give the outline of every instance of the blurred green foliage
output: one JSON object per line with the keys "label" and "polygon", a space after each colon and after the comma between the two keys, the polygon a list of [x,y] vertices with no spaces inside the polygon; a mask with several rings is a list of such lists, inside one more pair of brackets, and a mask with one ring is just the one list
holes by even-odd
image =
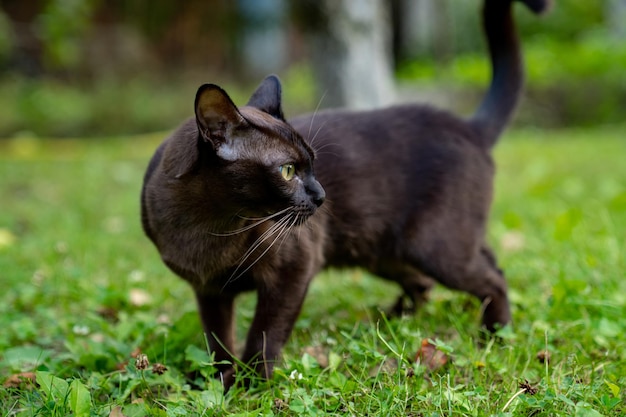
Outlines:
{"label": "blurred green foliage", "polygon": [[[544,127],[583,126],[610,123],[618,123],[623,121],[623,110],[626,106],[626,77],[624,73],[626,66],[626,42],[597,33],[581,41],[567,43],[552,39],[525,45],[525,62],[527,77],[525,116],[525,122]],[[489,64],[482,53],[468,53],[457,58],[450,65],[442,66],[432,60],[422,60],[406,63],[398,71],[398,78],[424,84],[432,84],[435,79],[443,84],[454,86],[455,93],[481,94],[489,80]]]}
{"label": "blurred green foliage", "polygon": [[[254,86],[230,82],[223,83],[215,79],[195,77],[185,80],[166,82],[154,76],[144,76],[122,82],[112,79],[98,79],[88,87],[71,85],[55,79],[29,79],[21,77],[13,77],[0,82],[0,108],[4,109],[0,114],[0,138],[7,136],[31,136],[76,137],[80,135],[89,137],[172,130],[193,114],[193,103],[197,87],[205,82],[219,82],[237,105],[245,105]],[[284,91],[283,102],[287,114],[292,116],[315,107],[312,75],[307,67],[295,66],[281,75],[282,81],[290,87]]]}
{"label": "blurred green foliage", "polygon": [[[527,79],[526,93],[517,120],[519,124],[543,127],[585,126],[623,122],[623,110],[626,106],[626,44],[624,40],[623,24],[612,14],[626,13],[623,6],[611,0],[591,2],[584,0],[552,1],[552,7],[545,15],[538,17],[519,6],[516,14],[525,60]],[[401,80],[424,86],[435,83],[452,89],[459,97],[456,101],[473,103],[468,107],[472,110],[476,99],[482,94],[489,79],[489,63],[485,56],[485,47],[475,45],[476,36],[465,29],[454,33],[453,42],[457,47],[457,56],[450,62],[438,62],[430,55],[400,64],[397,74]],[[465,28],[479,24],[479,17],[475,15],[462,22]]]}
{"label": "blurred green foliage", "polygon": [[[96,136],[170,130],[191,114],[195,89],[204,82],[216,82],[226,88],[238,104],[243,104],[252,85],[242,85],[235,74],[224,68],[208,71],[204,68],[182,70],[172,74],[146,64],[135,68],[132,74],[98,73],[86,75],[81,72],[85,50],[83,38],[97,27],[93,26],[94,14],[105,5],[101,0],[47,0],[32,22],[42,41],[43,74],[31,77],[10,69],[10,58],[16,41],[8,16],[0,10],[0,109],[0,138],[20,135],[26,132],[40,136]],[[570,0],[553,2],[553,9],[540,18],[517,6],[516,15],[524,49],[528,82],[525,96],[517,120],[518,124],[545,127],[582,126],[621,122],[626,104],[626,45],[612,15],[615,1]],[[479,1],[468,3],[450,0],[450,39],[453,56],[449,62],[436,61],[440,56],[427,51],[398,67],[397,76],[408,90],[402,95],[411,95],[423,88],[453,97],[460,107],[451,110],[471,111],[483,93],[489,78],[489,68],[479,27]],[[323,88],[316,88],[308,64],[299,62],[279,73],[285,84],[285,110],[290,115],[314,110],[323,95]],[[135,27],[148,39],[154,41],[170,25],[174,24],[172,5],[155,5],[148,18],[142,15],[139,3],[115,1],[111,3],[125,24]],[[210,25],[193,30],[210,31]],[[220,26],[212,30],[225,31]]]}
{"label": "blurred green foliage", "polygon": [[36,19],[37,26],[41,33],[41,37],[44,41],[44,46],[46,65],[50,70],[73,68],[80,62],[82,49],[81,41],[83,35],[90,29],[91,17],[99,0],[48,0],[45,4],[43,11]]}

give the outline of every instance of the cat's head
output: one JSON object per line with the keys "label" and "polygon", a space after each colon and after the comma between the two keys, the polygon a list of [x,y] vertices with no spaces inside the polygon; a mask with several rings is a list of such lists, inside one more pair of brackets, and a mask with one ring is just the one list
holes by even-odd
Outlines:
{"label": "cat's head", "polygon": [[238,108],[223,89],[213,84],[202,85],[196,94],[195,105],[197,136],[186,148],[184,158],[175,158],[174,166],[170,165],[170,172],[180,180],[189,175],[200,179],[204,176],[213,187],[223,187],[222,195],[227,194],[233,205],[234,214],[253,217],[266,216],[284,211],[286,216],[289,212],[295,223],[301,223],[312,214],[324,201],[326,192],[315,178],[313,169],[314,151],[299,134],[285,121],[281,106],[281,86],[277,77],[269,76],[260,85],[245,106]]}

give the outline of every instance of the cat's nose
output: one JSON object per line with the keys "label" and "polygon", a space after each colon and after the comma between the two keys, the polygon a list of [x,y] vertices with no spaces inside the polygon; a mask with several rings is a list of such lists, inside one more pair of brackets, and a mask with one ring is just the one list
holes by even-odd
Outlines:
{"label": "cat's nose", "polygon": [[322,205],[325,200],[326,196],[325,191],[319,182],[315,181],[312,181],[307,188],[307,190],[312,202],[318,207]]}
{"label": "cat's nose", "polygon": [[326,196],[325,197],[325,192],[322,188],[320,193],[313,197],[313,201],[316,206],[319,207],[322,205],[325,200]]}

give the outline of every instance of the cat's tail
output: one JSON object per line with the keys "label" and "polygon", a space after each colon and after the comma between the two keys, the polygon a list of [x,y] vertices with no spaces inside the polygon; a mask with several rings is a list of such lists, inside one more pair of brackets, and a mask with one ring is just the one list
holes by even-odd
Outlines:
{"label": "cat's tail", "polygon": [[[485,0],[483,8],[483,24],[487,40],[492,67],[492,76],[489,88],[480,106],[470,120],[471,124],[479,133],[482,143],[486,148],[490,148],[494,145],[513,113],[519,98],[524,83],[524,73],[519,41],[512,15],[512,0]],[[534,12],[540,14],[548,8],[550,0],[517,0],[523,3]]]}

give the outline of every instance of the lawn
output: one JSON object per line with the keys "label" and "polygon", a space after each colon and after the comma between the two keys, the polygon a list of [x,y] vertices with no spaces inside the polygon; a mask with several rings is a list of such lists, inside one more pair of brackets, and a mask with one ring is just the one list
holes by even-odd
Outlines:
{"label": "lawn", "polygon": [[[482,340],[479,328],[480,305],[469,296],[437,287],[427,305],[414,316],[389,319],[380,311],[393,303],[399,289],[359,271],[327,271],[315,281],[273,380],[257,383],[248,391],[236,387],[224,397],[219,383],[207,376],[214,370],[202,337],[191,288],[166,269],[140,228],[138,199],[142,176],[149,157],[163,135],[132,136],[102,140],[41,140],[25,136],[0,142],[0,404],[1,416],[195,416],[199,415],[352,416],[619,416],[626,415],[626,156],[625,126],[583,130],[549,131],[522,130],[509,132],[495,149],[499,169],[489,237],[509,278],[514,324],[502,330],[497,339]],[[253,311],[254,297],[246,295],[239,300],[238,337],[242,340]],[[429,349],[440,353],[433,361],[426,358]],[[193,381],[185,375],[195,370]]]}

